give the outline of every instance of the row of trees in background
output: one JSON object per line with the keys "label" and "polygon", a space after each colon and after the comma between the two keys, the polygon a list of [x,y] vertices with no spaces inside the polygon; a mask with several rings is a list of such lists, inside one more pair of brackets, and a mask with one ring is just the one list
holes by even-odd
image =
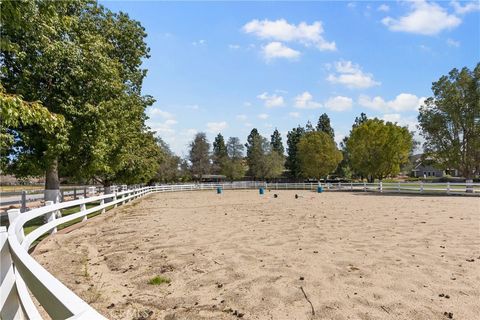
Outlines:
{"label": "row of trees in background", "polygon": [[[222,133],[216,136],[211,148],[205,133],[198,133],[190,144],[188,159],[184,160],[184,172],[190,173],[190,178],[201,179],[207,174],[224,175],[230,180],[236,180],[247,176],[252,179],[272,179],[280,177],[295,179],[323,179],[332,174],[349,178],[353,176],[358,178],[379,179],[398,173],[402,165],[406,163],[413,147],[412,133],[406,128],[390,122],[385,122],[378,119],[367,119],[366,115],[362,114],[356,119],[349,136],[344,139],[339,150],[334,140],[334,131],[330,124],[330,120],[327,114],[322,114],[319,118],[316,128],[309,121],[305,127],[298,126],[287,133],[287,155],[279,132],[276,128],[269,140],[261,135],[256,128],[252,129],[247,138],[247,143],[243,146],[238,137],[230,137],[226,143]],[[173,164],[179,166],[181,160],[177,159]],[[184,178],[188,177],[183,173]]]}

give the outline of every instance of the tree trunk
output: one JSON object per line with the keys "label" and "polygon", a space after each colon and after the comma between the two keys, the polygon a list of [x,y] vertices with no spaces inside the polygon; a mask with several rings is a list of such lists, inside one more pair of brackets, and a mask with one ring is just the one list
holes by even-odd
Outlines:
{"label": "tree trunk", "polygon": [[60,202],[60,183],[58,173],[58,159],[54,159],[47,168],[46,173],[45,188],[44,201],[52,201],[56,203]]}
{"label": "tree trunk", "polygon": [[[112,186],[112,182],[109,180],[104,180],[103,182],[104,190],[104,194],[109,194],[113,193]],[[104,200],[106,204],[107,203],[113,201],[113,199],[112,198],[108,198]]]}

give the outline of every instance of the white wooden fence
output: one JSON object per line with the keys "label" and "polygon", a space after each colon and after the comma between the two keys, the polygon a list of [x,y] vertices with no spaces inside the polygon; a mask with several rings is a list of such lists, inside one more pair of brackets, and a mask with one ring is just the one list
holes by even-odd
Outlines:
{"label": "white wooden fence", "polygon": [[[0,250],[1,255],[0,276],[0,318],[5,320],[12,319],[41,319],[40,313],[36,307],[31,295],[38,301],[51,318],[56,319],[106,319],[54,277],[29,255],[28,251],[32,243],[47,233],[55,233],[58,226],[80,218],[85,221],[89,214],[97,212],[104,213],[107,207],[120,205],[153,192],[173,192],[216,189],[221,188],[225,190],[234,189],[248,189],[261,188],[277,190],[287,189],[294,190],[317,190],[319,185],[315,183],[276,183],[254,182],[236,182],[219,184],[187,184],[167,185],[138,188],[54,204],[49,203],[45,206],[23,213],[18,209],[8,210],[8,216],[10,223],[8,230],[4,227],[0,227]],[[445,183],[441,184],[377,183],[328,183],[321,186],[327,191],[355,191],[396,192],[401,193],[405,192],[447,194],[480,195],[480,184],[453,184]],[[38,217],[46,217],[45,223],[25,236],[24,229],[26,223]],[[58,214],[60,210],[79,206],[81,211],[62,217]],[[86,204],[96,205],[87,209]]]}

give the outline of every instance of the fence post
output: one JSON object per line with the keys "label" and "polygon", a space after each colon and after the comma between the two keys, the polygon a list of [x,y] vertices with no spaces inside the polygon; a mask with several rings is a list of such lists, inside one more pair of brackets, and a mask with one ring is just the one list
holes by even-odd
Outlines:
{"label": "fence post", "polygon": [[74,188],[73,193],[73,197],[75,201],[77,198],[77,191],[75,186]]}
{"label": "fence post", "polygon": [[[9,222],[10,224],[21,214],[20,209],[11,209],[7,211]],[[25,237],[23,226],[18,232],[16,235],[18,238],[20,243],[22,243]]]}
{"label": "fence post", "polygon": [[366,183],[367,182],[363,181],[363,187],[365,193],[367,190]]}
{"label": "fence post", "polygon": [[[102,207],[105,203],[104,199],[103,198],[100,202],[100,204]],[[102,214],[106,212],[106,208],[103,208],[101,211]]]}
{"label": "fence post", "polygon": [[397,182],[397,191],[400,192],[400,182]]}
{"label": "fence post", "polygon": [[381,180],[379,183],[379,188],[381,194],[383,191],[383,183]]}
{"label": "fence post", "polygon": [[64,190],[62,189],[60,189],[60,200],[61,198],[60,202],[64,202]]}
{"label": "fence post", "polygon": [[468,179],[470,180],[466,180],[466,193],[472,193],[474,192],[473,181],[474,180]]}
{"label": "fence post", "polygon": [[27,192],[24,190],[23,189],[21,196],[21,212],[23,212],[27,211],[26,202],[26,196]]}
{"label": "fence post", "polygon": [[[56,211],[52,211],[52,212],[46,214],[45,217],[45,222],[47,223],[56,220]],[[50,234],[53,234],[57,232],[57,227],[55,226],[54,228],[50,229]],[[54,204],[54,202],[52,201],[46,201],[45,204],[45,206],[49,206]]]}
{"label": "fence post", "polygon": [[[86,205],[87,204],[83,203],[81,204],[80,205],[80,212],[85,211],[86,209]],[[85,214],[82,220],[82,222],[86,221],[88,218],[86,214]],[[84,199],[84,197],[83,196],[79,196],[79,200]]]}
{"label": "fence post", "polygon": [[[5,304],[1,306],[0,315],[0,319],[27,319],[22,307],[20,301],[16,285],[15,284],[15,272],[9,249],[7,228],[3,226],[0,226],[0,259],[1,263],[0,274],[0,285],[4,291],[2,291],[1,297]],[[9,282],[13,285],[8,286]]]}
{"label": "fence post", "polygon": [[86,187],[82,188],[84,189],[83,192],[84,190],[83,194],[85,195],[83,195],[86,199],[87,195],[87,188]]}
{"label": "fence post", "polygon": [[424,189],[424,185],[422,180],[420,183],[420,193],[423,193]]}
{"label": "fence post", "polygon": [[451,191],[450,186],[450,182],[447,182],[447,194],[450,194],[450,189]]}

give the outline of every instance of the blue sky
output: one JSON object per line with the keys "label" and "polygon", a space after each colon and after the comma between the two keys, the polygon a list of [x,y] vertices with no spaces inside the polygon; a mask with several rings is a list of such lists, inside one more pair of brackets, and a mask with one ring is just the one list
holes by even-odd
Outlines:
{"label": "blue sky", "polygon": [[478,1],[455,1],[433,2],[429,1],[323,2],[209,2],[101,1],[104,5],[115,11],[123,11],[142,23],[148,34],[147,42],[151,49],[151,57],[143,64],[149,71],[144,83],[144,93],[154,96],[157,101],[147,112],[150,118],[148,123],[171,147],[178,155],[186,155],[187,145],[197,131],[206,131],[211,142],[219,131],[226,137],[237,136],[243,141],[254,126],[268,138],[276,126],[286,141],[286,132],[297,125],[303,125],[309,120],[315,125],[319,115],[325,112],[330,116],[338,142],[349,132],[354,118],[361,113],[397,122],[415,129],[418,106],[423,98],[431,95],[431,83],[455,67],[473,67],[480,59],[480,5]]}

